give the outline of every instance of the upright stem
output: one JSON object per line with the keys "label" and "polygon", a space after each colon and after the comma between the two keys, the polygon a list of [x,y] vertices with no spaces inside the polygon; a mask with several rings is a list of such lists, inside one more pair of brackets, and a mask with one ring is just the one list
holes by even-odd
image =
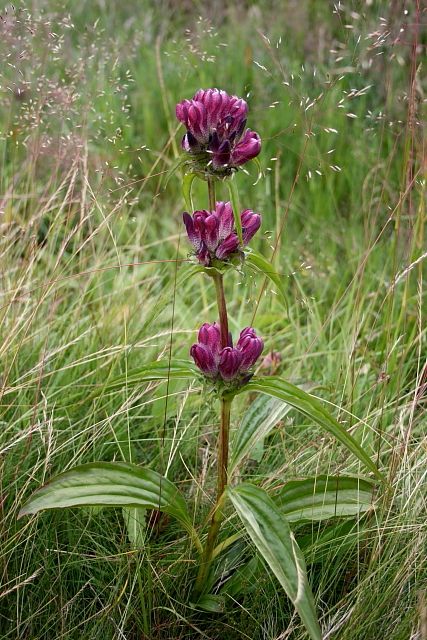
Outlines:
{"label": "upright stem", "polygon": [[223,282],[223,275],[219,273],[216,273],[212,276],[214,281],[216,290],[217,302],[219,317],[220,330],[221,338],[221,348],[229,347],[229,338],[228,317],[225,298]]}
{"label": "upright stem", "polygon": [[[231,400],[221,398],[220,425],[217,447],[217,490],[216,501],[212,516],[207,538],[195,586],[195,595],[199,596],[202,592],[208,575],[214,549],[219,530],[224,517],[222,506],[224,498],[224,492],[227,485],[228,458],[229,452],[229,439]],[[228,319],[223,282],[223,275],[219,273],[214,273],[213,278],[215,285],[219,318],[221,342],[221,348],[229,347],[229,338]],[[215,184],[213,178],[208,178],[209,206],[211,211],[215,209]]]}
{"label": "upright stem", "polygon": [[210,176],[207,179],[208,188],[209,206],[209,210],[211,211],[215,210],[216,204],[215,182],[215,178],[214,178]]}
{"label": "upright stem", "polygon": [[220,430],[218,438],[218,466],[217,493],[216,502],[212,516],[205,548],[203,553],[199,570],[195,585],[195,595],[198,596],[203,592],[203,588],[208,575],[215,545],[221,524],[224,518],[222,507],[224,496],[224,491],[227,485],[228,452],[230,419],[231,400],[226,400],[221,398],[221,419]]}

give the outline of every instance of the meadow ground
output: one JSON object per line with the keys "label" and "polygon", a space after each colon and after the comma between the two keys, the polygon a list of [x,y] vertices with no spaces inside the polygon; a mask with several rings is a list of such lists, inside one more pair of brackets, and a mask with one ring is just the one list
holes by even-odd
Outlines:
{"label": "meadow ground", "polygon": [[[210,282],[202,276],[179,284],[190,251],[181,220],[183,205],[179,172],[164,180],[179,152],[181,132],[174,116],[174,104],[203,87],[216,86],[249,99],[251,126],[262,134],[261,176],[255,164],[236,177],[242,203],[263,213],[262,231],[254,244],[273,263],[287,291],[287,311],[271,286],[237,272],[226,280],[233,333],[251,322],[264,337],[267,349],[281,353],[276,372],[292,382],[311,385],[382,470],[389,482],[377,489],[373,509],[357,520],[299,526],[295,533],[304,550],[325,640],[427,640],[426,412],[425,237],[422,112],[426,17],[419,2],[316,2],[312,0],[234,3],[159,2],[43,1],[5,7],[0,24],[0,230],[0,365],[1,537],[0,636],[2,640],[196,638],[302,640],[306,633],[274,576],[261,564],[245,591],[228,589],[222,613],[205,613],[192,610],[187,600],[195,572],[194,560],[174,521],[137,526],[132,537],[119,509],[48,512],[17,521],[17,512],[33,490],[62,469],[93,460],[124,460],[149,465],[175,479],[197,513],[207,512],[214,489],[216,406],[200,396],[198,383],[140,383],[137,369],[156,358],[186,358],[199,324],[216,319]],[[290,411],[257,449],[241,474],[268,487],[311,474],[364,473],[356,459],[297,412]],[[206,188],[195,182],[194,199],[198,208],[206,207]],[[235,429],[246,406],[240,400],[231,418]]]}

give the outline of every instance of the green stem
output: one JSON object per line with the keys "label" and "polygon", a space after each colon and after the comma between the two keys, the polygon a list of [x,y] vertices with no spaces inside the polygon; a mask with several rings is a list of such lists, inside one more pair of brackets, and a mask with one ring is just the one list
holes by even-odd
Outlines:
{"label": "green stem", "polygon": [[225,496],[224,492],[227,485],[227,474],[230,419],[231,401],[221,398],[221,421],[220,430],[218,438],[218,464],[217,495],[216,502],[212,516],[207,539],[197,577],[195,587],[195,595],[200,597],[208,575],[219,530],[224,517],[223,509],[222,508]]}
{"label": "green stem", "polygon": [[[218,461],[217,466],[217,490],[216,501],[212,515],[205,548],[204,549],[195,586],[195,595],[199,597],[203,590],[209,571],[217,538],[224,516],[222,507],[225,497],[225,489],[227,485],[227,480],[229,449],[229,438],[231,403],[230,399],[221,398],[220,423],[220,428],[218,437],[217,452]],[[212,275],[215,285],[219,318],[221,341],[221,348],[229,347],[229,337],[228,320],[223,281],[223,275],[219,273]],[[215,210],[215,184],[213,179],[208,177],[209,206],[211,210]]]}
{"label": "green stem", "polygon": [[210,211],[214,211],[216,207],[216,197],[215,182],[215,178],[208,176],[207,181],[208,186],[209,208]]}
{"label": "green stem", "polygon": [[215,285],[217,299],[217,303],[219,316],[220,331],[221,337],[221,347],[222,349],[229,346],[229,338],[228,317],[223,284],[223,275],[219,273],[215,272],[212,277],[214,281]]}

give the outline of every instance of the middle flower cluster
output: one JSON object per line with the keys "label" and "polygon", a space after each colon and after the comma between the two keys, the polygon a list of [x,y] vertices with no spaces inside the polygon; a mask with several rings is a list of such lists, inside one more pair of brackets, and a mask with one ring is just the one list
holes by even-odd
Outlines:
{"label": "middle flower cluster", "polygon": [[[209,267],[215,259],[224,261],[239,253],[239,240],[235,229],[233,212],[230,202],[217,202],[214,211],[201,210],[194,212],[193,216],[186,212],[182,214],[188,237],[194,248],[198,261]],[[261,225],[261,216],[249,209],[245,209],[240,215],[242,230],[243,245],[246,246]]]}
{"label": "middle flower cluster", "polygon": [[248,327],[243,330],[235,347],[233,346],[231,335],[229,337],[229,346],[221,348],[220,326],[215,322],[212,324],[204,323],[199,330],[197,343],[192,345],[190,353],[199,369],[208,377],[215,380],[220,379],[226,382],[239,380],[243,382],[251,377],[249,370],[254,366],[264,347],[263,340],[257,336],[253,328]]}

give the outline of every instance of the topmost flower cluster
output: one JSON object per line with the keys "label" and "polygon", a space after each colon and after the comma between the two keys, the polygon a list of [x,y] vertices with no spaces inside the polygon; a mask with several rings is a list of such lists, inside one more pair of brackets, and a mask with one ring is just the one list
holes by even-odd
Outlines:
{"label": "topmost flower cluster", "polygon": [[224,91],[216,89],[200,89],[191,100],[184,100],[176,105],[176,116],[186,127],[187,131],[182,140],[182,146],[184,150],[198,157],[203,168],[222,175],[226,175],[230,172],[258,155],[261,149],[261,140],[259,135],[246,127],[248,107],[244,100],[235,96],[230,96]]}

